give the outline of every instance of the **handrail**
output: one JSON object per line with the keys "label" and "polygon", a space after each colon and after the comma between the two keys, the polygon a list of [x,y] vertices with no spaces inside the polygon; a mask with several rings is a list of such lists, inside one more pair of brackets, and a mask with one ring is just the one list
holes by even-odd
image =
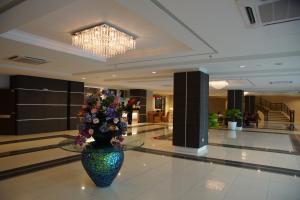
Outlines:
{"label": "handrail", "polygon": [[279,111],[283,112],[284,113],[289,116],[290,122],[294,122],[295,115],[295,111],[290,109],[289,108],[286,104],[282,103],[273,103],[267,100],[260,97],[257,102],[257,106],[258,105],[262,108],[266,110]]}

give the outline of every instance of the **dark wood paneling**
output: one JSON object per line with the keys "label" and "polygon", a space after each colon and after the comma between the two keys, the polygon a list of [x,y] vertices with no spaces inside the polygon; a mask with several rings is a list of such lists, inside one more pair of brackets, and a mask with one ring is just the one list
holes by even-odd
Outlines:
{"label": "dark wood paneling", "polygon": [[185,105],[186,89],[186,73],[184,72],[182,73],[175,73],[174,76],[174,100],[173,105],[174,103],[173,114],[173,145],[178,146],[185,146],[185,109],[186,103]]}
{"label": "dark wood paneling", "polygon": [[84,90],[85,90],[83,82],[79,82],[69,81],[68,86],[68,98],[67,117],[67,129],[70,130],[76,129],[78,124],[79,124],[79,120],[77,119],[72,118],[77,116],[81,109],[84,102]]}
{"label": "dark wood paneling", "polygon": [[63,118],[67,116],[67,106],[56,106],[36,105],[17,105],[18,113],[18,119],[35,119],[54,118]]}
{"label": "dark wood paneling", "polygon": [[15,91],[10,89],[0,89],[0,134],[14,134],[15,132]]}
{"label": "dark wood paneling", "polygon": [[83,82],[79,82],[69,81],[69,88],[71,92],[79,92],[84,93],[84,84]]}
{"label": "dark wood paneling", "polygon": [[66,106],[67,102],[67,92],[57,92],[43,91],[23,90],[16,90],[17,97],[18,101],[17,104],[65,104]]}
{"label": "dark wood paneling", "polygon": [[70,117],[77,117],[77,116],[80,111],[82,107],[83,106],[70,106]]}
{"label": "dark wood paneling", "polygon": [[70,121],[69,130],[74,130],[78,129],[78,125],[80,124],[80,119],[78,118],[71,118]]}
{"label": "dark wood paneling", "polygon": [[68,89],[68,81],[55,79],[46,78],[38,77],[26,76],[20,75],[16,75],[18,76],[11,76],[10,81],[10,87],[13,89],[18,88],[37,89],[43,90],[44,89],[59,91],[67,91]]}
{"label": "dark wood paneling", "polygon": [[143,123],[147,122],[146,119],[146,115],[144,114],[139,114],[139,123]]}
{"label": "dark wood paneling", "polygon": [[70,96],[70,104],[73,105],[71,104],[79,105],[83,105],[84,99],[84,94],[82,93],[71,93]]}
{"label": "dark wood paneling", "polygon": [[130,96],[133,97],[131,96],[142,97],[146,97],[147,93],[146,94],[146,90],[140,89],[130,89]]}
{"label": "dark wood paneling", "polygon": [[43,120],[25,121],[17,121],[17,127],[18,133],[16,134],[22,134],[41,133],[47,132],[58,131],[67,130],[67,119],[57,119],[55,120]]}

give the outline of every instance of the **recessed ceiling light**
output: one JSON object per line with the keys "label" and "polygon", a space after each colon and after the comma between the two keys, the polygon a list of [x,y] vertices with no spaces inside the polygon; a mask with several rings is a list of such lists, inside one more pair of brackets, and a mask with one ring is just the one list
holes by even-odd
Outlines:
{"label": "recessed ceiling light", "polygon": [[152,71],[152,74],[156,74],[158,72]]}
{"label": "recessed ceiling light", "polygon": [[248,95],[250,93],[246,91],[244,92],[244,96]]}
{"label": "recessed ceiling light", "polygon": [[242,68],[245,68],[247,66],[244,65],[242,65],[238,67]]}
{"label": "recessed ceiling light", "polygon": [[82,80],[85,80],[87,78],[83,77],[82,76]]}

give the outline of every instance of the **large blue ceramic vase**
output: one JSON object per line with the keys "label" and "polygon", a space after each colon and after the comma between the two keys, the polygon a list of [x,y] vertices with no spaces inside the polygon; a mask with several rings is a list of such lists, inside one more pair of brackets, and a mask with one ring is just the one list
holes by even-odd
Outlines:
{"label": "large blue ceramic vase", "polygon": [[93,181],[98,187],[106,187],[110,186],[117,175],[122,166],[124,159],[124,153],[121,147],[117,146],[112,146],[110,143],[111,138],[111,134],[102,134],[101,138],[95,138],[96,141],[89,144],[86,147],[82,152],[82,159],[81,157],[82,164],[85,169],[87,173]]}

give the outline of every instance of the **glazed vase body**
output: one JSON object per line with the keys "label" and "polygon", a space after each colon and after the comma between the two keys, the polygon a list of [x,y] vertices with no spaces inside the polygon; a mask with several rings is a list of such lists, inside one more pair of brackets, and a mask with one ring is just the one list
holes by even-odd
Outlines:
{"label": "glazed vase body", "polygon": [[95,137],[95,142],[90,143],[86,147],[82,152],[82,156],[81,158],[82,164],[84,168],[89,176],[98,187],[106,187],[110,186],[117,175],[122,166],[124,159],[124,153],[121,147],[117,146],[112,146],[110,142],[111,138],[110,135],[107,135],[108,139],[104,137],[96,139]]}

